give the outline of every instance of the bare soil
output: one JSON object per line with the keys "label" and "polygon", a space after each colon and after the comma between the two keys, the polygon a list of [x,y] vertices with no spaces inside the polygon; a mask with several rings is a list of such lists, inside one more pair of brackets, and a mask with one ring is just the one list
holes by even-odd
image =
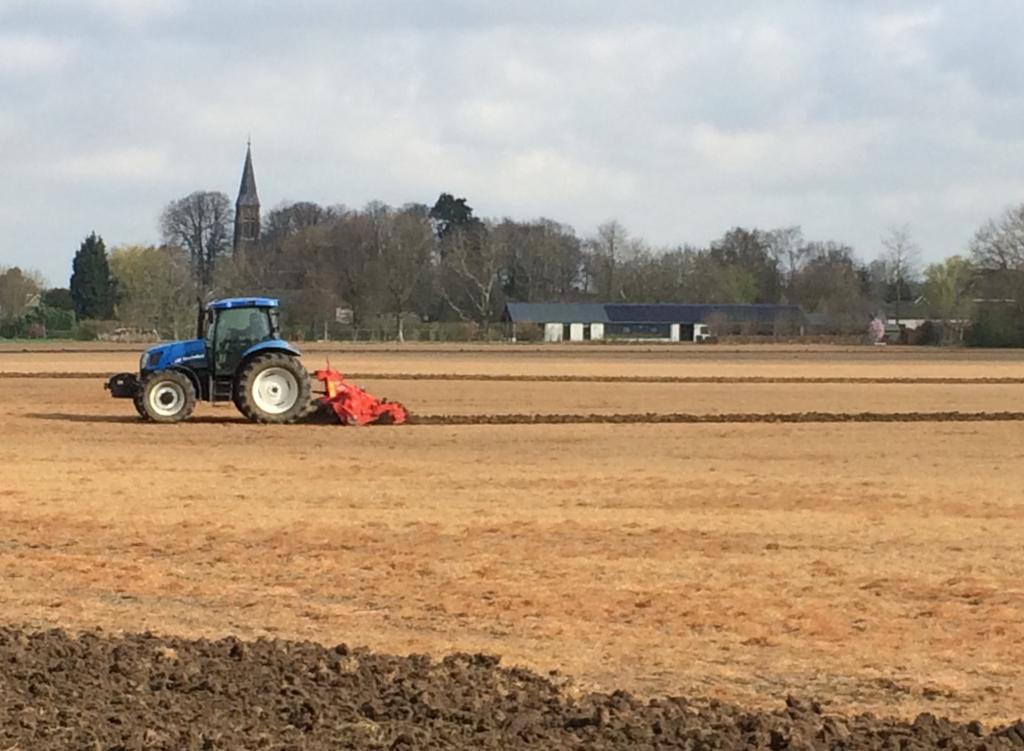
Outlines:
{"label": "bare soil", "polygon": [[[570,674],[581,692],[701,697],[774,712],[788,693],[814,697],[831,713],[873,712],[911,722],[921,712],[992,725],[1017,721],[1024,703],[1019,657],[1024,646],[1024,461],[1023,385],[1012,383],[569,383],[383,379],[364,383],[376,394],[402,399],[418,415],[447,417],[439,423],[360,429],[318,425],[256,426],[242,422],[231,406],[201,406],[193,423],[162,427],[138,421],[129,403],[107,397],[99,374],[134,368],[137,352],[6,353],[0,359],[0,473],[0,619],[31,629],[155,633],[181,639],[257,638],[359,644],[383,654],[492,653],[513,667]],[[357,351],[330,355],[342,371],[638,377],[724,371],[734,376],[984,379],[1024,377],[1024,353],[904,355],[829,350],[700,354],[595,347],[585,350]],[[19,372],[60,372],[97,370],[95,378],[24,378]],[[541,413],[565,424],[500,424]],[[493,424],[454,424],[461,416],[486,416]],[[646,422],[614,422],[620,414],[644,416]],[[801,422],[780,422],[778,414],[804,415]]]}
{"label": "bare soil", "polygon": [[960,725],[922,713],[912,723],[832,715],[816,701],[777,700],[774,711],[752,712],[724,704],[665,698],[642,701],[627,693],[584,693],[559,677],[500,667],[498,657],[455,653],[436,661],[427,656],[393,657],[337,645],[328,647],[306,642],[172,639],[145,635],[114,636],[85,634],[73,639],[61,631],[32,633],[0,626],[0,745],[6,749],[99,749],[180,751],[252,748],[287,749],[726,749],[908,749],[988,750],[1024,748],[1024,722],[988,730],[978,722]]}

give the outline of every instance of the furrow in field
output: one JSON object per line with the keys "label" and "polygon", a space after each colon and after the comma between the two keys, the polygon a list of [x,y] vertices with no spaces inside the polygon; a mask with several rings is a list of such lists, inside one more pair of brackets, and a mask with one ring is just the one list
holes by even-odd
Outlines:
{"label": "furrow in field", "polygon": [[1024,421],[1024,412],[917,412],[895,413],[862,412],[858,413],[802,412],[798,413],[774,413],[692,414],[688,413],[652,414],[512,414],[488,415],[410,415],[408,423],[419,425],[477,425],[562,424],[661,424],[696,423],[706,424],[737,423],[856,423],[939,422],[1009,422]]}

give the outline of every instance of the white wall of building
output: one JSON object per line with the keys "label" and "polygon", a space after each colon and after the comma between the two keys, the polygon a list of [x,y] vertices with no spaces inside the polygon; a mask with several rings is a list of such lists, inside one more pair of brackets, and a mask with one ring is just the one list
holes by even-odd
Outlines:
{"label": "white wall of building", "polygon": [[599,341],[604,339],[604,323],[591,323],[590,327],[591,341]]}
{"label": "white wall of building", "polygon": [[563,323],[546,323],[544,331],[544,342],[559,342],[563,340]]}
{"label": "white wall of building", "polygon": [[571,323],[569,326],[569,340],[573,342],[580,342],[584,341],[584,323]]}

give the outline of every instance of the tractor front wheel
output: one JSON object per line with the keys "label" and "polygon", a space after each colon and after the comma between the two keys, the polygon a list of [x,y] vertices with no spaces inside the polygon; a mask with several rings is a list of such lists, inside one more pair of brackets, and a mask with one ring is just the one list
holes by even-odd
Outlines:
{"label": "tractor front wheel", "polygon": [[141,391],[132,398],[133,404],[137,412],[143,420],[148,420],[149,416],[146,410],[144,399],[144,395]]}
{"label": "tractor front wheel", "polygon": [[190,379],[183,373],[172,370],[162,370],[150,374],[143,383],[141,405],[136,404],[136,408],[150,420],[161,423],[175,423],[188,419],[194,410],[196,399],[195,389]]}
{"label": "tractor front wheel", "polygon": [[236,405],[244,416],[255,422],[281,424],[294,422],[306,414],[310,401],[310,383],[308,374],[297,358],[277,352],[257,356],[244,365],[236,380],[234,399]]}

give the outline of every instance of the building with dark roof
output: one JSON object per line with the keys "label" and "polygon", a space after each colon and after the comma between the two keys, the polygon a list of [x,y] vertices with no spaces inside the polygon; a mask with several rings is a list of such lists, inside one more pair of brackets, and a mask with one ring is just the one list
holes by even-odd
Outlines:
{"label": "building with dark roof", "polygon": [[802,331],[807,319],[799,306],[768,304],[634,304],[612,303],[507,303],[503,319],[511,325],[513,338],[529,327],[542,327],[545,341],[579,341],[613,339],[658,339],[670,341],[700,341],[708,337],[712,327],[770,333],[782,328],[788,331]]}
{"label": "building with dark roof", "polygon": [[236,253],[259,241],[261,220],[260,215],[260,204],[255,182],[250,143],[248,143],[238,197],[236,201],[233,244],[233,251]]}

